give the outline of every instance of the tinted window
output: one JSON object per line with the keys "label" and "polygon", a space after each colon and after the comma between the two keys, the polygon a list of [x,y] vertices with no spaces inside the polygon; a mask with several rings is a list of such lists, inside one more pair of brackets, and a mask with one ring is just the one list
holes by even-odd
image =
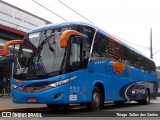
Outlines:
{"label": "tinted window", "polygon": [[122,45],[114,38],[109,37],[108,47],[109,49],[109,59],[113,61],[117,61],[122,62],[122,61],[124,58],[123,59],[123,54],[124,54]]}
{"label": "tinted window", "polygon": [[95,39],[93,49],[93,57],[97,59],[104,59],[108,57],[109,52],[108,49],[109,51],[108,46],[108,38],[104,35],[100,33],[97,33]]}
{"label": "tinted window", "polygon": [[154,62],[145,57],[138,53],[126,47],[124,47],[124,61],[127,61],[124,63],[130,66],[132,66],[138,69],[150,72],[155,72],[156,70]]}

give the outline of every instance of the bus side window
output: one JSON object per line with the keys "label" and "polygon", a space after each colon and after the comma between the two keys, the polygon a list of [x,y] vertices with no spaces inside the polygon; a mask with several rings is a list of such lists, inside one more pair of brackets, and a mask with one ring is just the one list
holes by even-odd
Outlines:
{"label": "bus side window", "polygon": [[76,43],[72,43],[70,57],[70,66],[75,66],[73,67],[80,66],[80,45]]}
{"label": "bus side window", "polygon": [[97,33],[94,43],[93,50],[93,58],[98,59],[104,59],[108,58],[108,38],[104,35],[100,33]]}
{"label": "bus side window", "polygon": [[124,62],[125,58],[124,60],[124,49],[122,45],[120,44],[116,38],[109,36],[108,37],[108,54],[109,52],[108,56],[111,61],[120,62]]}

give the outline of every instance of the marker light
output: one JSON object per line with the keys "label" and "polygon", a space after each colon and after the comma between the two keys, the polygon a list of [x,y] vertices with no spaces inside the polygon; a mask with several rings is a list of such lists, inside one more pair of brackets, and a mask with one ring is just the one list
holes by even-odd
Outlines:
{"label": "marker light", "polygon": [[136,91],[134,90],[132,90],[132,94],[136,94]]}

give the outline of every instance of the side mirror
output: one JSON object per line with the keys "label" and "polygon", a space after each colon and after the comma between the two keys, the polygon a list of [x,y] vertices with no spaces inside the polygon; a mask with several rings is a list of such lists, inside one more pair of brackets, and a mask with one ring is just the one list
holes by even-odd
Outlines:
{"label": "side mirror", "polygon": [[9,41],[4,44],[1,52],[3,56],[4,54],[4,56],[7,55],[8,55],[8,49],[9,45],[20,44],[22,43],[22,40],[13,40]]}
{"label": "side mirror", "polygon": [[68,40],[71,35],[74,35],[84,37],[86,38],[87,36],[77,31],[73,30],[67,30],[63,32],[60,37],[60,46],[61,48],[65,48],[67,45]]}

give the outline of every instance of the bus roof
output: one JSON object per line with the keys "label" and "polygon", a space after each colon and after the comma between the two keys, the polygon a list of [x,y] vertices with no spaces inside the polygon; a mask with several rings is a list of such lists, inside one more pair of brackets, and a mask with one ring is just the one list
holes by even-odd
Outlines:
{"label": "bus roof", "polygon": [[82,22],[64,22],[62,23],[58,23],[45,25],[38,27],[30,31],[31,32],[36,32],[44,30],[56,28],[65,26],[78,25],[86,25],[94,28],[98,28],[96,27],[95,26],[88,23]]}
{"label": "bus roof", "polygon": [[29,32],[30,33],[41,31],[51,29],[62,27],[76,25],[84,25],[89,26],[95,29],[97,29],[97,31],[101,32],[103,34],[111,37],[115,40],[120,42],[121,44],[129,49],[130,49],[146,58],[147,58],[152,61],[153,61],[153,60],[149,58],[144,55],[139,51],[134,48],[123,42],[116,36],[112,34],[110,34],[104,30],[101,29],[94,25],[88,23],[82,22],[65,22],[61,23],[58,23],[45,25],[38,27],[34,29]]}

